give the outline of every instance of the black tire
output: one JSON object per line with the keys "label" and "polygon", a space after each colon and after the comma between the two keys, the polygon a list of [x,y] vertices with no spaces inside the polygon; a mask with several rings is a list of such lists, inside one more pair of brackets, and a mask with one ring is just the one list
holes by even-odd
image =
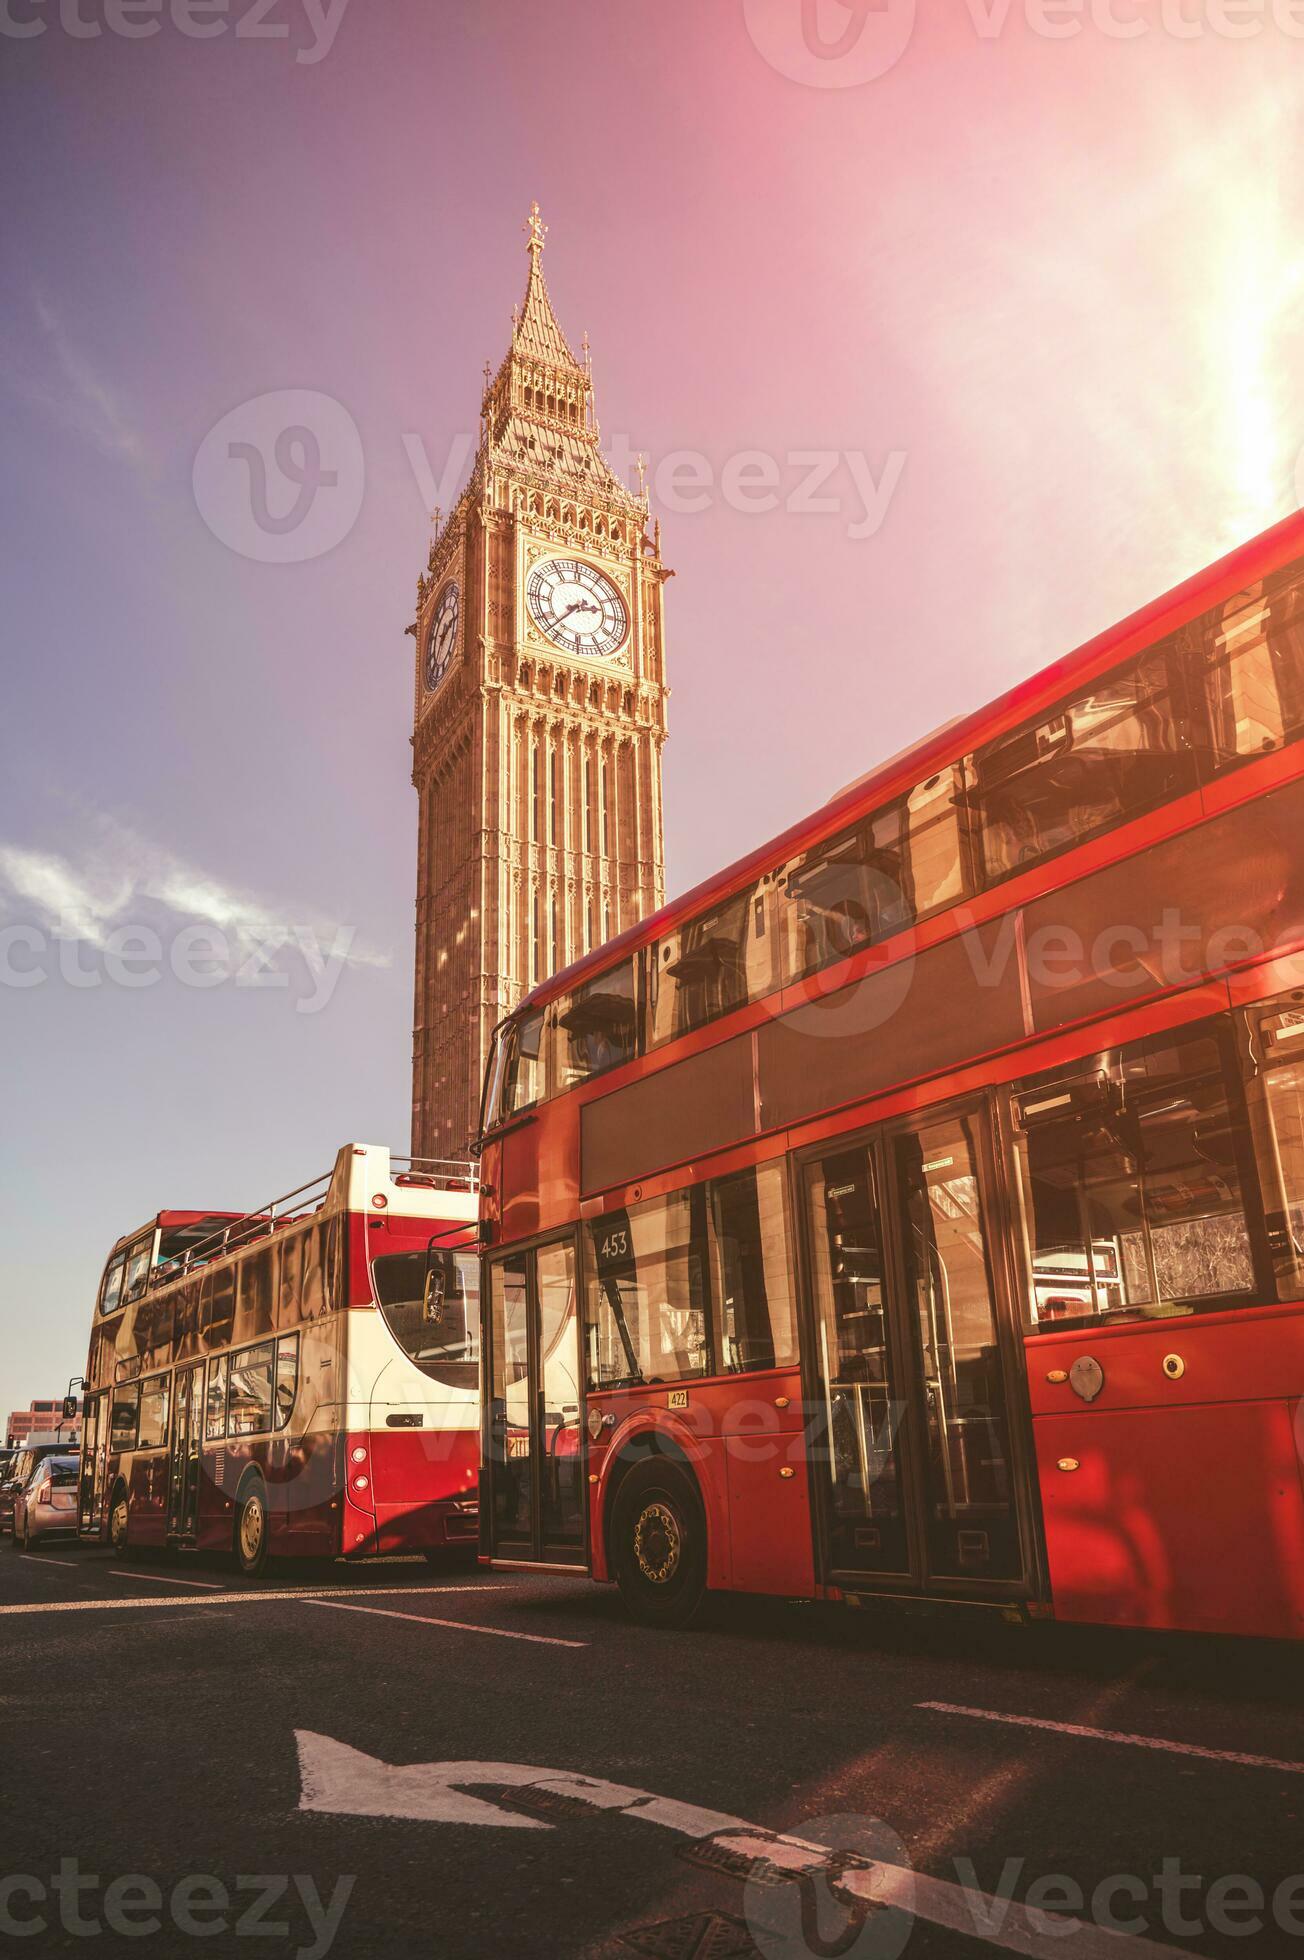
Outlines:
{"label": "black tire", "polygon": [[12,1525],[11,1536],[11,1544],[15,1552],[19,1552],[25,1549],[25,1544],[24,1540],[20,1538],[16,1518]]}
{"label": "black tire", "polygon": [[687,1627],[699,1611],[706,1596],[707,1549],[705,1519],[698,1490],[690,1476],[670,1460],[658,1457],[636,1465],[627,1473],[617,1492],[609,1540],[612,1572],[630,1614],[641,1623],[668,1628]]}
{"label": "black tire", "polygon": [[237,1566],[243,1575],[250,1578],[258,1576],[265,1568],[268,1556],[269,1516],[266,1491],[260,1479],[253,1479],[242,1490],[237,1503],[234,1525],[233,1546]]}
{"label": "black tire", "polygon": [[110,1504],[109,1515],[109,1541],[115,1557],[127,1557],[129,1549],[129,1504],[127,1491],[123,1485],[115,1488]]}

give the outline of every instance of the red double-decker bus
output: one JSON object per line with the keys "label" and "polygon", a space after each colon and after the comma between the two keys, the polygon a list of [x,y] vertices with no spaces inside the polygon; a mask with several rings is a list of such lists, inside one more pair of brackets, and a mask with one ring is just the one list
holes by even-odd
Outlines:
{"label": "red double-decker bus", "polygon": [[482,1109],[484,1389],[481,1557],[614,1577],[636,1614],[671,1624],[689,1619],[707,1588],[823,1598],[962,1601],[1061,1620],[1300,1637],[1304,1610],[1304,519],[1296,516],[1007,695],[870,773],[815,815],[533,992],[498,1031]]}
{"label": "red double-decker bus", "polygon": [[478,1278],[476,1177],[472,1166],[392,1158],[385,1148],[346,1145],[329,1173],[252,1213],[165,1211],[115,1245],[102,1277],[89,1344],[78,1521],[84,1537],[109,1540],[120,1554],[150,1546],[232,1551],[244,1572],[257,1572],[269,1554],[315,1556],[425,1551],[433,1561],[476,1545],[478,1455]]}

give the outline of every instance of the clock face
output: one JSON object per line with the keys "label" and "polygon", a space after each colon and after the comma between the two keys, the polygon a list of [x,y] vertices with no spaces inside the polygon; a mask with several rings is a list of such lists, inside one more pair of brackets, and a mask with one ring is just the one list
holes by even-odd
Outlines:
{"label": "clock face", "polygon": [[435,690],[446,675],[456,649],[460,609],[460,592],[457,580],[450,580],[442,589],[435,607],[426,653],[425,684],[427,691]]}
{"label": "clock face", "polygon": [[613,582],[595,567],[579,559],[559,558],[543,561],[530,573],[525,594],[529,611],[537,626],[565,652],[589,658],[608,658],[619,650],[628,636],[628,615],[624,600]]}

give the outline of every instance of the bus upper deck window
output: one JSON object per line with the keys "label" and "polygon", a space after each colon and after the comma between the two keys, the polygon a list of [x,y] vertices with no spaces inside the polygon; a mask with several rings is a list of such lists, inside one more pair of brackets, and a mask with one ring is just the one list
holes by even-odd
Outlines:
{"label": "bus upper deck window", "polygon": [[100,1309],[101,1313],[106,1315],[115,1311],[121,1304],[126,1258],[125,1253],[115,1258],[108,1269],[104,1282]]}
{"label": "bus upper deck window", "polygon": [[631,1060],[637,1052],[637,1015],[634,961],[630,959],[582,987],[561,1004],[557,1018],[560,1032],[559,1057],[563,1087],[569,1087]]}
{"label": "bus upper deck window", "polygon": [[147,1287],[152,1253],[152,1238],[137,1242],[129,1251],[126,1265],[124,1299],[128,1304],[141,1297]]}
{"label": "bus upper deck window", "polygon": [[1213,737],[1215,766],[1220,769],[1282,747],[1304,732],[1304,572],[1297,566],[1283,576],[1242,592],[1208,618],[1203,638],[1206,695]]}
{"label": "bus upper deck window", "polygon": [[504,1120],[532,1106],[546,1094],[543,1065],[545,1014],[543,1009],[536,1009],[512,1025],[508,1037],[509,1046],[503,1073],[503,1085],[498,1118]]}
{"label": "bus upper deck window", "polygon": [[999,880],[1194,788],[1195,765],[1173,697],[1171,651],[1163,645],[1103,675],[1038,720],[997,739],[974,754],[971,796],[976,815],[987,881]]}

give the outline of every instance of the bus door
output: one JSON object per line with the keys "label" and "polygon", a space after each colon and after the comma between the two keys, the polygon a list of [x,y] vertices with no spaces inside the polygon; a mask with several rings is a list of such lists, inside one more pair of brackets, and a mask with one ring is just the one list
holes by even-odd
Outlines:
{"label": "bus door", "polygon": [[87,1395],[84,1402],[79,1480],[79,1532],[97,1535],[103,1525],[108,1435],[108,1396],[106,1390],[93,1395]]}
{"label": "bus door", "polygon": [[497,1258],[488,1264],[486,1305],[487,1427],[481,1512],[483,1539],[494,1556],[531,1562],[584,1565],[585,1519],[580,1391],[580,1337],[574,1242],[568,1238]]}
{"label": "bus door", "polygon": [[1020,1409],[1017,1342],[1008,1295],[998,1279],[991,1197],[994,1180],[986,1106],[978,1101],[877,1130],[851,1143],[841,1140],[805,1166],[815,1318],[815,1387],[823,1407],[811,1436],[825,1561],[829,1578],[866,1579],[889,1591],[981,1596],[1026,1593],[1034,1562],[1025,1454],[1010,1411]]}
{"label": "bus door", "polygon": [[203,1362],[177,1370],[174,1381],[168,1459],[167,1534],[169,1538],[193,1539],[196,1535],[201,1443]]}

